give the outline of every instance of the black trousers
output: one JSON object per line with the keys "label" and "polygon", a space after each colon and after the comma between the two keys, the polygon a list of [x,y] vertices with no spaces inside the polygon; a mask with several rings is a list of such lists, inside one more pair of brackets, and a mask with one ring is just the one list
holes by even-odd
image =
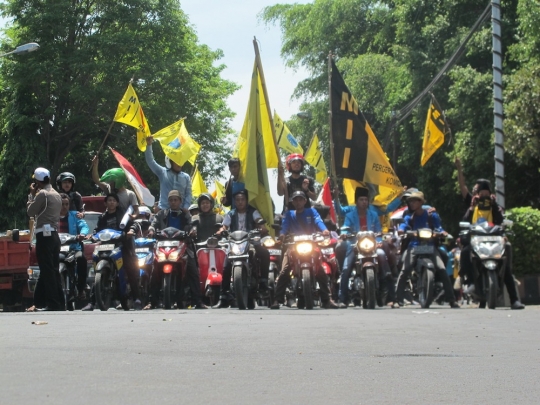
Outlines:
{"label": "black trousers", "polygon": [[[253,245],[252,247],[255,252],[255,256],[259,263],[259,275],[260,279],[268,279],[269,268],[270,262],[270,255],[267,249],[260,245]],[[232,274],[232,264],[227,257],[224,264],[223,278],[221,292],[222,298],[225,297],[230,290],[230,286]]]}
{"label": "black trousers", "polygon": [[61,244],[57,232],[53,231],[50,236],[44,236],[42,231],[36,234],[36,254],[37,260],[40,270],[40,274],[36,286],[34,297],[34,305],[39,308],[48,307],[53,310],[65,310],[65,303],[59,271],[59,257]]}
{"label": "black trousers", "polygon": [[78,251],[75,255],[76,264],[77,278],[77,288],[79,293],[85,290],[86,286],[86,281],[88,273],[87,262],[86,258],[82,251]]}
{"label": "black trousers", "polygon": [[[275,293],[275,299],[280,303],[284,303],[284,298],[286,287],[290,283],[291,279],[289,262],[289,258],[286,253],[283,258],[281,271],[280,271]],[[330,292],[328,284],[328,278],[322,267],[318,267],[320,268],[316,269],[315,276],[316,280],[319,284],[321,300],[323,304],[328,302],[330,298]]]}

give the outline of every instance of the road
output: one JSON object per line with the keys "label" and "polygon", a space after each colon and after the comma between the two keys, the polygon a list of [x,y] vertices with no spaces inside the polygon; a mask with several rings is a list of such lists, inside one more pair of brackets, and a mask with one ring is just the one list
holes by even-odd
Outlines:
{"label": "road", "polygon": [[[415,307],[369,310],[358,309],[334,310],[257,309],[252,311],[226,310],[162,310],[135,312],[11,313],[0,314],[0,403],[5,404],[208,404],[457,404],[536,404],[540,395],[540,307],[527,307],[524,311],[463,309],[454,310],[435,306],[428,311]],[[46,321],[46,325],[34,325],[32,321]]]}

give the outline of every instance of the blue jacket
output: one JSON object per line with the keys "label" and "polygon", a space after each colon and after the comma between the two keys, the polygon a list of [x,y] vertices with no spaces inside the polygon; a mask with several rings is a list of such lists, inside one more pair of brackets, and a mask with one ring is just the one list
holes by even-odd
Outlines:
{"label": "blue jacket", "polygon": [[[78,211],[68,211],[68,226],[69,234],[74,235],[89,235],[90,231],[87,224],[85,220],[77,217]],[[82,250],[80,243],[75,243],[70,245],[70,249],[77,250]]]}
{"label": "blue jacket", "polygon": [[[429,214],[427,210],[424,209],[421,215],[417,216],[413,214],[409,214],[404,217],[404,221],[399,226],[399,231],[416,230],[424,228],[428,228],[433,230],[439,233],[444,232],[441,223],[440,218],[436,212]],[[412,240],[409,244],[410,247],[418,245],[418,240]],[[431,214],[431,222],[429,217]]]}
{"label": "blue jacket", "polygon": [[318,213],[314,208],[304,208],[301,214],[297,215],[296,210],[288,210],[283,218],[282,223],[281,235],[285,235],[289,233],[299,235],[304,235],[327,230],[327,228]]}
{"label": "blue jacket", "polygon": [[[340,216],[344,216],[344,226],[350,227],[351,231],[354,233],[360,232],[360,221],[356,205],[346,207],[342,208],[338,200],[334,200],[334,206],[337,212]],[[378,210],[372,209],[370,204],[366,213],[368,230],[379,234],[382,230],[379,218]]]}
{"label": "blue jacket", "polygon": [[182,198],[182,208],[188,209],[191,204],[192,198],[192,186],[190,177],[186,172],[175,173],[172,169],[168,169],[162,166],[158,165],[154,159],[151,144],[146,148],[145,155],[145,159],[149,167],[156,176],[158,177],[160,185],[160,190],[159,209],[166,209],[170,208],[168,202],[168,195],[171,190],[178,190]]}

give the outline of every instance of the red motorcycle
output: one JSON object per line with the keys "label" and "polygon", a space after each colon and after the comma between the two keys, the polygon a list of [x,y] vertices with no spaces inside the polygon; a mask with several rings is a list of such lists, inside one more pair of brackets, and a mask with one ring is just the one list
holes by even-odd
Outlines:
{"label": "red motorcycle", "polygon": [[176,297],[178,280],[182,282],[185,278],[187,263],[187,244],[189,237],[185,232],[173,227],[168,227],[158,232],[155,237],[157,241],[155,253],[155,263],[152,277],[156,276],[162,278],[163,305],[165,309],[170,309],[174,304],[174,298]]}
{"label": "red motorcycle", "polygon": [[219,244],[217,237],[210,237],[207,241],[197,244],[197,257],[200,275],[200,280],[201,294],[208,298],[210,306],[214,306],[218,302],[220,295],[223,276],[224,263],[227,255],[224,249]]}
{"label": "red motorcycle", "polygon": [[319,243],[320,250],[322,255],[322,266],[324,270],[328,277],[329,283],[329,288],[332,295],[333,299],[337,299],[338,285],[338,281],[340,274],[339,264],[335,255],[335,248],[338,242],[338,240],[334,238],[326,239]]}

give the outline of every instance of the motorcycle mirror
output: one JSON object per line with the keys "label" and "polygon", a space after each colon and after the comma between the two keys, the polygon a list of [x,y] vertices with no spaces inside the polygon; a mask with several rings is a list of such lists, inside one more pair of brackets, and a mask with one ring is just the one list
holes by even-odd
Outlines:
{"label": "motorcycle mirror", "polygon": [[460,221],[459,226],[462,229],[466,229],[470,228],[471,225],[470,222],[461,222]]}
{"label": "motorcycle mirror", "polygon": [[259,218],[261,219],[258,219],[256,223],[259,225],[266,224],[266,222],[263,218]]}

